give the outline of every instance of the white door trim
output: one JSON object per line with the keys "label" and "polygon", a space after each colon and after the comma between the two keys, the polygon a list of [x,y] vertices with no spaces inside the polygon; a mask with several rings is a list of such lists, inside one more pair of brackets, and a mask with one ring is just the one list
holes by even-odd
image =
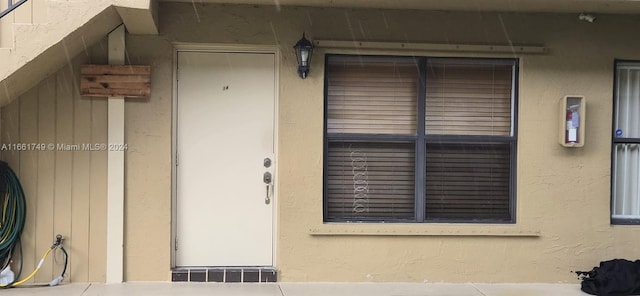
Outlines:
{"label": "white door trim", "polygon": [[277,256],[278,234],[277,236],[278,217],[277,213],[279,205],[279,182],[278,173],[279,163],[278,159],[279,119],[279,83],[280,51],[278,46],[270,45],[250,45],[228,44],[212,44],[190,43],[175,42],[173,51],[172,76],[172,136],[171,159],[172,163],[171,170],[172,188],[171,186],[172,204],[172,209],[171,238],[169,243],[171,252],[171,268],[176,268],[176,251],[175,244],[177,232],[177,185],[176,151],[177,143],[177,104],[178,90],[177,86],[178,70],[178,52],[200,52],[223,53],[265,53],[274,54],[274,111],[274,159],[273,164],[274,176],[274,188],[272,201],[273,219],[273,230],[272,249],[273,267],[277,266]]}

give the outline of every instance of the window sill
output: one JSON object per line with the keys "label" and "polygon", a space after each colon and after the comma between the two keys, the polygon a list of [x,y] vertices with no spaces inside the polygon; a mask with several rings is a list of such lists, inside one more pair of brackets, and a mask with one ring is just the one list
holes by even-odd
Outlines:
{"label": "window sill", "polygon": [[471,225],[467,224],[446,224],[442,225],[424,224],[363,224],[336,223],[326,224],[319,227],[310,229],[309,234],[313,236],[437,236],[500,237],[541,237],[540,230],[521,227],[520,226],[476,224]]}

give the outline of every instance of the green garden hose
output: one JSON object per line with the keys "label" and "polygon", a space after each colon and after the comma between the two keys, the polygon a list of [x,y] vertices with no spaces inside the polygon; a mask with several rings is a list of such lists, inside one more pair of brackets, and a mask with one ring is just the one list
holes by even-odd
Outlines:
{"label": "green garden hose", "polygon": [[[2,208],[2,213],[0,221],[0,262],[3,266],[0,270],[4,270],[11,262],[15,251],[18,246],[21,248],[20,238],[24,227],[26,215],[26,201],[23,189],[15,173],[6,162],[0,160],[0,205]],[[22,268],[22,260],[21,260],[19,272],[16,274],[16,278],[19,278]],[[21,249],[20,248],[19,252],[22,257]]]}
{"label": "green garden hose", "polygon": [[21,236],[25,224],[26,212],[26,200],[23,189],[15,173],[6,162],[0,160],[0,205],[2,208],[2,213],[0,223],[0,256],[1,270],[5,270],[12,262],[17,247],[20,255],[20,265],[19,270],[10,283],[1,283],[0,288],[6,288],[15,287],[23,284],[30,280],[39,271],[48,255],[53,251],[57,249],[62,250],[64,257],[64,268],[61,274],[49,283],[43,285],[52,286],[58,285],[62,281],[65,276],[68,262],[68,255],[62,244],[63,239],[61,235],[57,235],[53,244],[44,254],[40,260],[36,268],[26,278],[19,280],[23,268]]}

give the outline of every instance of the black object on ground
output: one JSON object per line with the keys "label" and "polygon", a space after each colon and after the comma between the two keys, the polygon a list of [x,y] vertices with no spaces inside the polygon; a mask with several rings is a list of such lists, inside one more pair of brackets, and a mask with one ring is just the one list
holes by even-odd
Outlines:
{"label": "black object on ground", "polygon": [[640,294],[640,260],[632,261],[621,259],[615,259],[607,261],[602,261],[598,267],[594,267],[591,271],[575,271],[582,280],[581,290],[586,293],[593,295],[604,296],[615,296],[636,295]]}

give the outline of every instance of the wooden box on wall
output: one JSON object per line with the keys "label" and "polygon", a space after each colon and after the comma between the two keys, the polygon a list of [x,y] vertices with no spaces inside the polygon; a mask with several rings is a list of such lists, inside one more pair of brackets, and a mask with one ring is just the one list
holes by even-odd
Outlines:
{"label": "wooden box on wall", "polygon": [[150,66],[142,65],[81,65],[81,74],[80,91],[82,96],[103,97],[118,97],[147,98],[150,96],[151,86],[150,76],[151,72]]}

